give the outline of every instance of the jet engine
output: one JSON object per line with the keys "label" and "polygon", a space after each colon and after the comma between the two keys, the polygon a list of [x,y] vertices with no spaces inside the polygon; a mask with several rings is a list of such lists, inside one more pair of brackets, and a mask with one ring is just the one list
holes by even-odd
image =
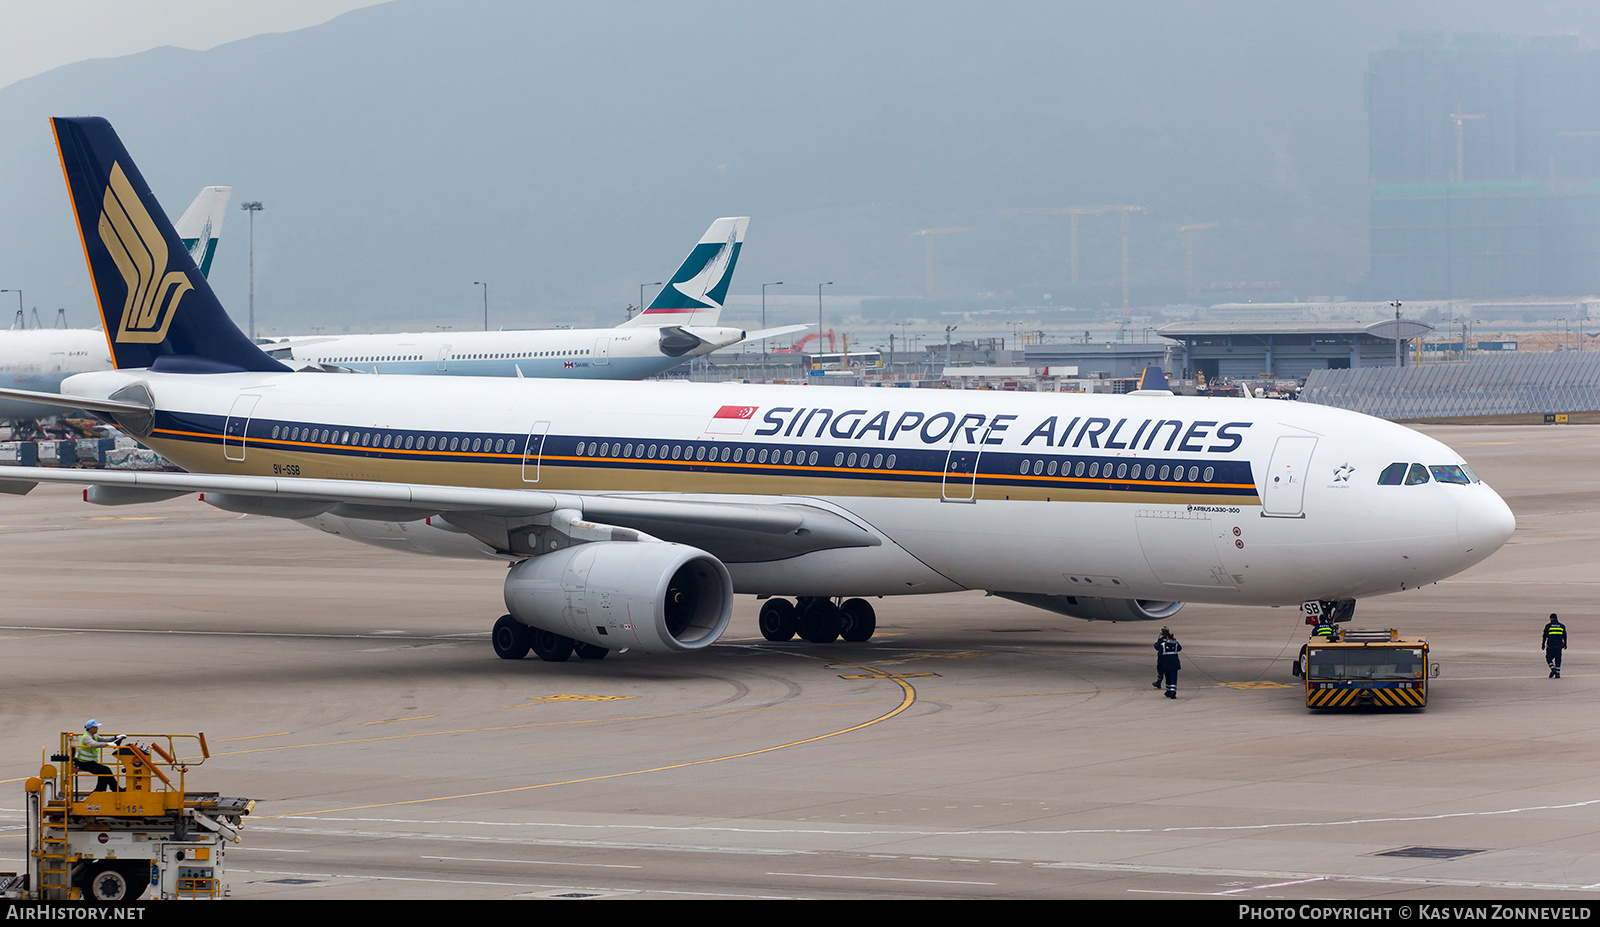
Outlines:
{"label": "jet engine", "polygon": [[1161,601],[1134,599],[1112,599],[1080,596],[995,592],[996,595],[1024,604],[1090,621],[1148,621],[1165,620],[1178,612],[1183,606],[1182,602]]}
{"label": "jet engine", "polygon": [[505,601],[511,616],[522,623],[610,650],[634,650],[644,652],[679,652],[703,649],[719,638],[730,622],[733,590],[730,574],[720,561],[703,550],[675,543],[602,541],[580,544],[524,560],[512,567],[505,582]]}

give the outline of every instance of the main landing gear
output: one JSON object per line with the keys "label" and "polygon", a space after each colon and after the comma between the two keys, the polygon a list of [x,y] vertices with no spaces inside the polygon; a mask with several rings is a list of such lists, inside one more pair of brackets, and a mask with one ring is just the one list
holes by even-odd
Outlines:
{"label": "main landing gear", "polygon": [[505,614],[493,625],[492,642],[496,654],[504,660],[521,660],[531,650],[544,661],[561,663],[574,654],[585,660],[601,660],[609,653],[609,649],[541,629],[530,627]]}
{"label": "main landing gear", "polygon": [[764,639],[774,642],[788,641],[797,635],[805,641],[820,644],[830,643],[841,638],[851,642],[866,642],[876,631],[876,615],[870,603],[860,598],[851,598],[837,604],[829,597],[800,597],[793,603],[783,598],[771,598],[764,603],[759,613],[759,626]]}

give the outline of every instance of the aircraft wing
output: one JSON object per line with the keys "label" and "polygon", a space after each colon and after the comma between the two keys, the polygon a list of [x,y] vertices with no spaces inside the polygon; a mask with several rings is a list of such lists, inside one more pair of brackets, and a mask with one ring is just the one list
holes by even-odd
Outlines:
{"label": "aircraft wing", "polygon": [[727,562],[756,562],[788,558],[816,550],[877,546],[883,542],[876,532],[828,508],[783,497],[711,497],[555,492],[364,481],[207,474],[90,470],[50,470],[28,467],[0,467],[0,492],[24,494],[40,482],[86,485],[85,500],[102,504],[124,504],[158,501],[189,493],[203,493],[205,501],[225,510],[301,519],[328,512],[346,517],[399,522],[438,517],[503,552],[530,555],[529,537],[562,513],[581,515],[595,535],[587,540],[634,540],[630,532],[698,547]]}

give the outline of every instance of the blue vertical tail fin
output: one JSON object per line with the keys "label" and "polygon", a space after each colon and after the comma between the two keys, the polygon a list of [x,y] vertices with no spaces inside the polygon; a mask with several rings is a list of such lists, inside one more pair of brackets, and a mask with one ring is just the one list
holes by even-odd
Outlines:
{"label": "blue vertical tail fin", "polygon": [[63,169],[111,352],[117,369],[147,368],[180,372],[288,371],[286,367],[262,352],[231,321],[108,121],[97,117],[52,118]]}
{"label": "blue vertical tail fin", "polygon": [[1145,368],[1141,374],[1136,392],[1171,395],[1171,388],[1163,370],[1158,366],[1151,365]]}

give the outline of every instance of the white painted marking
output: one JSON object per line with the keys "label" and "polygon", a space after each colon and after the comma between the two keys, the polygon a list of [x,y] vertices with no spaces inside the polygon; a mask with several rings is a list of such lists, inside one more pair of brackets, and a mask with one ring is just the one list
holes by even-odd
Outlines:
{"label": "white painted marking", "polygon": [[946,884],[955,885],[979,885],[994,886],[999,883],[969,881],[918,879],[839,875],[784,872],[767,872],[768,876],[783,876],[811,878],[851,880],[882,881],[908,883]]}
{"label": "white painted marking", "polygon": [[603,864],[581,863],[565,861],[549,861],[522,859],[483,858],[450,857],[445,856],[420,856],[421,859],[448,861],[488,862],[518,864],[574,866],[597,868],[642,869],[642,866],[615,864]]}

